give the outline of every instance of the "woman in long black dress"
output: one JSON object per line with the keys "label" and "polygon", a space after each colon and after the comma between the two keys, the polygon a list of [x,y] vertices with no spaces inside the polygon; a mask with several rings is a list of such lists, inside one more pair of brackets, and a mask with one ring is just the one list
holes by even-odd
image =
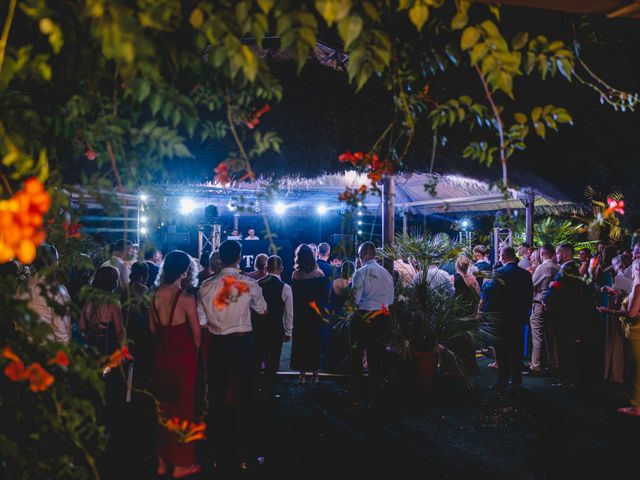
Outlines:
{"label": "woman in long black dress", "polygon": [[327,306],[328,280],[317,266],[316,259],[309,245],[300,245],[296,251],[294,271],[292,277],[292,286],[294,310],[294,321],[291,358],[290,368],[300,372],[299,382],[303,384],[307,382],[306,375],[309,371],[313,372],[312,380],[315,384],[319,382],[318,372],[321,364],[322,346],[322,329],[325,323],[323,312]]}

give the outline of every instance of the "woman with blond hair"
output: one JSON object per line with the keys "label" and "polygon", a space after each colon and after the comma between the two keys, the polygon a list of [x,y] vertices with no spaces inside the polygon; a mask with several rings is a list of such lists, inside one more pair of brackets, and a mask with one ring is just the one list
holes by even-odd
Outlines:
{"label": "woman with blond hair", "polygon": [[[480,288],[477,280],[475,276],[472,272],[472,264],[469,258],[463,255],[457,257],[455,264],[456,274],[454,281],[454,285],[456,297],[465,304],[468,310],[468,315],[471,316],[476,312],[478,303],[480,296]],[[467,338],[459,337],[449,344],[449,348],[457,354],[467,374],[474,375],[478,373],[478,368],[475,359],[475,348]]]}
{"label": "woman with blond hair", "polygon": [[635,259],[632,264],[633,282],[630,295],[627,300],[628,303],[620,309],[613,309],[604,306],[597,308],[601,313],[612,314],[621,316],[624,322],[625,335],[630,352],[633,359],[635,373],[633,381],[631,398],[630,399],[631,406],[618,409],[619,413],[633,416],[640,417],[640,259]]}

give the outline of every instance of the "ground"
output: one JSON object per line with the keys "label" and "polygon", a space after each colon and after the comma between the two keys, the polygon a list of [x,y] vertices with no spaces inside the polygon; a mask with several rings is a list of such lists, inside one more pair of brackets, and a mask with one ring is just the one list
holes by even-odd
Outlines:
{"label": "ground", "polygon": [[[441,379],[431,395],[419,399],[400,381],[391,381],[387,387],[380,411],[351,407],[347,394],[348,378],[325,377],[319,386],[299,386],[294,376],[283,377],[277,387],[281,397],[271,404],[262,406],[261,417],[264,422],[260,453],[265,456],[265,464],[248,477],[288,479],[315,479],[442,478],[541,479],[574,478],[589,479],[612,478],[631,471],[640,435],[640,420],[616,414],[616,407],[627,405],[619,390],[598,382],[576,392],[553,389],[551,378],[525,378],[526,392],[520,395],[499,394],[487,388],[495,381],[495,371],[486,367],[486,361],[481,361],[481,372],[471,390],[466,391],[457,383]],[[144,456],[139,448],[143,444],[129,431],[124,440],[129,467]],[[206,472],[198,478],[231,478],[236,475],[235,462],[216,474]],[[121,471],[117,478],[126,478]]]}

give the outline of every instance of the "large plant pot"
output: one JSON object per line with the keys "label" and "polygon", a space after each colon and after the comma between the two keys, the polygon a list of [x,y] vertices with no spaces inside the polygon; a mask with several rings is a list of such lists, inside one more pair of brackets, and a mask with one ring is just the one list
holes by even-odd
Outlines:
{"label": "large plant pot", "polygon": [[411,354],[416,370],[416,388],[418,392],[423,393],[432,390],[434,384],[436,371],[438,363],[438,354],[434,351],[429,351],[427,352],[412,352]]}

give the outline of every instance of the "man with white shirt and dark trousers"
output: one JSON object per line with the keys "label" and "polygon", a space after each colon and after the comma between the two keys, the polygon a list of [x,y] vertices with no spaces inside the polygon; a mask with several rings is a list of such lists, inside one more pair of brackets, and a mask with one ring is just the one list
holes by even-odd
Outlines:
{"label": "man with white shirt and dark trousers", "polygon": [[263,363],[264,367],[262,382],[258,381],[262,397],[267,400],[272,399],[278,370],[283,342],[290,342],[293,326],[293,297],[291,287],[282,281],[280,277],[283,270],[282,259],[275,255],[268,258],[267,263],[267,275],[258,282],[267,305],[267,312],[261,315],[256,313],[252,314],[254,339],[256,351],[256,365],[258,374]]}
{"label": "man with white shirt and dark trousers", "polygon": [[393,279],[387,270],[376,262],[376,246],[371,242],[366,242],[359,246],[359,256],[363,266],[355,272],[352,281],[355,302],[358,310],[352,317],[350,325],[351,331],[351,370],[353,403],[358,406],[362,400],[364,387],[363,382],[362,366],[363,350],[367,352],[369,391],[369,403],[375,407],[380,380],[385,346],[384,341],[389,331],[389,321],[388,308],[394,299],[394,290]]}
{"label": "man with white shirt and dark trousers", "polygon": [[[242,471],[248,469],[250,460],[254,458],[253,431],[253,410],[255,354],[252,332],[251,315],[252,309],[259,314],[266,314],[267,306],[260,287],[256,281],[241,274],[238,270],[242,248],[240,242],[228,240],[220,244],[219,253],[223,267],[220,273],[206,280],[200,287],[198,295],[198,314],[201,325],[207,325],[211,336],[208,364],[209,404],[209,414],[207,422],[207,436],[215,466],[228,439],[225,435],[224,421],[225,396],[231,375],[235,380],[235,390],[237,431],[236,438]],[[232,300],[227,304],[223,303],[224,297]]]}

